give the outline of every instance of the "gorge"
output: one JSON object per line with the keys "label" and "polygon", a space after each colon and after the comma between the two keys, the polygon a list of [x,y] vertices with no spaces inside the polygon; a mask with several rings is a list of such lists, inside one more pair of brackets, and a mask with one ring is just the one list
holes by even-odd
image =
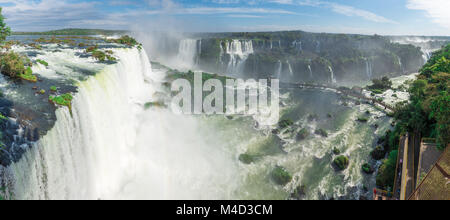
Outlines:
{"label": "gorge", "polygon": [[[401,87],[407,87],[430,53],[446,43],[448,39],[437,42],[435,46],[425,49],[409,44],[392,43],[390,37],[376,36],[317,34],[301,32],[191,34],[187,38],[161,41],[158,45],[148,44],[150,36],[140,33],[133,33],[142,45],[136,44],[128,45],[98,37],[86,38],[61,36],[61,42],[34,36],[11,36],[10,40],[19,40],[10,50],[29,56],[33,64],[32,71],[39,79],[36,84],[26,81],[17,82],[5,76],[1,77],[1,88],[4,95],[0,112],[7,118],[2,123],[3,142],[8,144],[1,151],[0,181],[1,195],[7,199],[256,199],[368,199],[376,184],[375,176],[362,173],[361,168],[365,163],[376,169],[382,164],[369,156],[381,135],[391,128],[392,119],[382,109],[326,90],[280,88],[281,123],[266,127],[257,115],[248,116],[200,115],[175,115],[168,106],[171,98],[170,77],[188,77],[188,69],[209,72],[212,78],[222,76],[241,78],[277,78],[284,82],[309,82],[338,85],[365,86],[372,79],[389,76],[393,83],[392,88],[374,96],[395,103],[409,100],[408,93]],[[74,94],[70,106],[55,106],[49,102],[49,95]],[[337,172],[332,161],[340,154],[349,158],[346,170]],[[273,173],[280,166],[290,175],[289,181],[280,185]],[[113,57],[102,61],[93,56],[95,51],[101,51]],[[51,93],[50,86],[57,86],[57,92]],[[95,44],[96,50],[88,51]],[[37,61],[44,60],[47,66]],[[42,94],[37,89],[47,90]]]}

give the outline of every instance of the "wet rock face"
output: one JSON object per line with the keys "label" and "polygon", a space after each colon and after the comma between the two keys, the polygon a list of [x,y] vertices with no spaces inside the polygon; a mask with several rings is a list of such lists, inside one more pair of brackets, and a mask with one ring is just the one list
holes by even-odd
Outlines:
{"label": "wet rock face", "polygon": [[[386,75],[395,76],[418,71],[423,62],[422,52],[419,48],[411,45],[393,44],[387,37],[377,36],[318,34],[302,32],[274,32],[272,33],[258,33],[246,34],[242,33],[206,35],[199,34],[196,38],[201,39],[201,49],[197,55],[199,68],[215,72],[225,72],[229,58],[225,53],[222,44],[231,40],[251,41],[252,47],[252,52],[248,54],[243,63],[243,69],[236,70],[244,77],[257,78],[264,78],[276,76],[285,81],[296,81],[328,83],[332,73],[336,81],[365,81]],[[278,76],[276,72],[281,72]]]}
{"label": "wet rock face", "polygon": [[[21,126],[17,121],[17,117],[13,120],[9,118],[15,116],[12,110],[13,102],[4,98],[0,98],[0,112],[5,118],[0,120],[0,130],[1,134],[0,139],[0,165],[5,166],[9,166],[13,162],[18,161],[26,150],[31,146],[31,142],[39,140],[39,133],[37,128],[33,129],[27,127]],[[25,132],[18,132],[23,131]]]}

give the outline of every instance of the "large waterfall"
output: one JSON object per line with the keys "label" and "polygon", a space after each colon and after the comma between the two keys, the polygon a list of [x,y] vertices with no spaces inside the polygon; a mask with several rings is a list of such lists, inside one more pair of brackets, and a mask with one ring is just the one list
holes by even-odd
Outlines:
{"label": "large waterfall", "polygon": [[20,161],[0,172],[7,177],[7,184],[13,199],[176,199],[198,199],[229,198],[226,190],[220,189],[221,184],[233,190],[233,182],[238,178],[231,178],[233,165],[219,148],[213,148],[203,140],[206,135],[200,132],[198,122],[187,116],[177,116],[165,109],[154,109],[144,110],[143,104],[148,101],[152,101],[154,95],[160,91],[164,73],[152,72],[147,55],[137,49],[118,49],[114,51],[120,60],[118,64],[108,66],[99,73],[85,81],[79,83],[78,93],[74,96],[72,114],[65,108],[61,108],[56,111],[57,119],[54,127],[24,155]]}
{"label": "large waterfall", "polygon": [[187,69],[195,67],[198,63],[199,59],[199,55],[201,51],[201,40],[191,39],[184,39],[180,41],[178,51],[177,59],[176,59],[178,68]]}
{"label": "large waterfall", "polygon": [[373,75],[373,66],[372,62],[370,58],[366,58],[365,62],[366,64],[366,74],[369,80],[371,80],[371,79]]}
{"label": "large waterfall", "polygon": [[[236,40],[227,41],[225,44],[226,48],[221,48],[221,52],[222,51],[229,56],[229,61],[227,65],[226,72],[229,74],[241,74],[243,70],[246,59],[247,60],[248,56],[254,52],[252,40],[238,40],[234,39]],[[221,47],[223,47],[222,45],[221,43]]]}

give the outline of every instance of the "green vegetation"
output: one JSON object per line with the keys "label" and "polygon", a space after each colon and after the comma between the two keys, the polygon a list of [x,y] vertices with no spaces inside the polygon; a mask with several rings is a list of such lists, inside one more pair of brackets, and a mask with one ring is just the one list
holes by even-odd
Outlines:
{"label": "green vegetation", "polygon": [[333,154],[337,155],[341,154],[341,151],[335,147],[333,149]]}
{"label": "green vegetation", "polygon": [[24,73],[18,74],[17,76],[22,79],[25,80],[32,82],[37,82],[37,77],[34,75],[33,74],[31,67],[27,67],[27,68]]}
{"label": "green vegetation", "polygon": [[245,164],[250,164],[256,161],[256,157],[252,155],[248,154],[244,153],[246,154],[243,154],[239,155],[239,159],[238,157],[239,161],[240,161]]}
{"label": "green vegetation", "polygon": [[341,171],[347,169],[347,168],[349,165],[349,158],[345,156],[339,156],[334,159],[333,163],[336,167],[337,169]]}
{"label": "green vegetation", "polygon": [[2,14],[2,9],[0,6],[0,41],[1,43],[5,41],[7,36],[9,36],[11,34],[11,30],[10,27],[7,27],[4,21],[5,18],[4,17]]}
{"label": "green vegetation", "polygon": [[369,118],[363,116],[359,116],[361,117],[358,117],[357,121],[364,123],[367,123],[369,120]]}
{"label": "green vegetation", "polygon": [[27,57],[19,55],[19,54],[12,51],[0,54],[0,65],[2,70],[2,74],[9,76],[9,77],[17,79],[21,79],[33,82],[37,82],[37,76],[33,75],[30,65],[31,67],[31,62]]}
{"label": "green vegetation", "polygon": [[280,121],[279,122],[278,124],[279,128],[283,129],[293,125],[295,123],[290,119],[284,119]]}
{"label": "green vegetation", "polygon": [[376,94],[381,94],[385,91],[389,89],[392,89],[392,81],[387,77],[383,77],[380,79],[373,79],[372,82],[373,84],[367,87],[369,90]]}
{"label": "green vegetation", "polygon": [[311,133],[307,130],[309,129],[304,128],[302,129],[301,129],[297,135],[297,140],[300,140],[298,141],[306,139],[310,134]]}
{"label": "green vegetation", "polygon": [[51,92],[56,92],[57,91],[57,87],[55,86],[51,86],[50,89]]}
{"label": "green vegetation", "polygon": [[367,163],[366,163],[362,165],[362,169],[364,173],[369,174],[375,173],[374,172],[374,168],[373,170],[372,166]]}
{"label": "green vegetation", "polygon": [[[62,38],[53,36],[50,38],[46,38],[42,37],[38,39],[35,39],[34,42],[39,43],[56,44],[68,44],[74,46],[76,45],[75,40],[70,37],[68,37]],[[36,44],[31,44],[29,45],[36,48]],[[39,49],[41,48],[39,44]]]}
{"label": "green vegetation", "polygon": [[[22,43],[18,41],[7,41],[2,45],[0,45],[1,50],[2,49],[9,50],[11,49],[13,45],[21,45]],[[0,42],[1,44],[1,40]]]}
{"label": "green vegetation", "polygon": [[36,62],[41,64],[45,66],[46,67],[48,67],[49,64],[45,61],[40,59],[37,59]]}
{"label": "green vegetation", "polygon": [[420,132],[423,137],[436,138],[440,149],[444,149],[450,142],[450,65],[450,44],[439,51],[435,52],[426,65],[420,70],[420,74],[417,80],[413,82],[410,91],[410,102],[402,105],[398,106],[395,115],[397,122],[397,130],[402,133],[407,132]]}
{"label": "green vegetation", "polygon": [[68,107],[70,111],[71,109],[71,101],[73,100],[73,96],[69,93],[65,93],[67,94],[64,94],[56,96],[49,96],[49,102],[50,102],[57,105],[64,106]]}
{"label": "green vegetation", "polygon": [[385,159],[382,164],[378,171],[378,174],[376,178],[376,185],[381,188],[386,189],[390,188],[391,189],[393,188],[395,176],[395,172],[397,160],[398,152],[397,150],[393,150],[389,155],[388,159]]}
{"label": "green vegetation", "polygon": [[98,45],[94,45],[96,46],[91,46],[85,49],[86,53],[91,53],[92,57],[97,60],[103,62],[107,60],[110,61],[114,61],[118,60],[114,57],[112,55],[111,57],[112,51],[109,50],[104,52],[100,50],[98,50]]}
{"label": "green vegetation", "polygon": [[98,45],[94,45],[96,46],[91,46],[87,48],[86,48],[85,52],[86,50],[86,53],[91,53],[97,50],[98,49]]}
{"label": "green vegetation", "polygon": [[5,195],[5,190],[6,192],[5,187],[1,187],[0,190],[0,201],[6,200],[5,199],[2,195]]}
{"label": "green vegetation", "polygon": [[384,139],[385,152],[389,152],[389,158],[384,161],[378,172],[377,179],[377,186],[385,189],[392,188],[395,174],[396,161],[400,136],[408,132],[413,133],[420,133],[422,137],[435,139],[439,149],[444,149],[450,142],[450,103],[450,96],[449,92],[450,84],[450,44],[434,53],[430,60],[425,64],[421,70],[417,80],[412,83],[409,90],[410,96],[410,101],[398,104],[394,115],[396,123],[393,131],[388,131]]}
{"label": "green vegetation", "polygon": [[105,61],[106,59],[106,54],[104,52],[97,50],[96,50],[92,52],[92,57],[93,57],[97,60],[101,61]]}
{"label": "green vegetation", "polygon": [[146,109],[148,109],[152,107],[168,107],[162,102],[149,102],[145,104],[144,107]]}
{"label": "green vegetation", "polygon": [[123,34],[127,31],[119,30],[112,30],[92,29],[62,29],[60,30],[56,30],[44,32],[13,32],[13,35],[108,35]]}
{"label": "green vegetation", "polygon": [[116,39],[110,39],[106,40],[107,42],[120,44],[125,45],[132,47],[137,46],[141,48],[142,48],[142,45],[138,43],[135,39],[127,35],[125,35],[120,38]]}
{"label": "green vegetation", "polygon": [[286,171],[285,168],[284,168],[280,166],[276,166],[272,171],[271,173],[271,177],[272,179],[276,184],[284,186],[292,180],[292,178],[291,174]]}
{"label": "green vegetation", "polygon": [[320,128],[318,129],[316,129],[315,134],[319,135],[323,137],[328,137],[328,134],[324,129]]}

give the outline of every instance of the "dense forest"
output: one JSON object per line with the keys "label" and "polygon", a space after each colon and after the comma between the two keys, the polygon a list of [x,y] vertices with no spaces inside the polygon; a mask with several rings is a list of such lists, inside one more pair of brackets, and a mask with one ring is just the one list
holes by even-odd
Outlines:
{"label": "dense forest", "polygon": [[407,132],[414,133],[418,133],[429,141],[436,142],[440,150],[444,150],[450,142],[450,106],[450,44],[434,53],[431,58],[422,68],[417,80],[414,81],[409,91],[411,100],[407,103],[399,103],[396,108],[395,117],[395,127],[393,131],[388,131],[385,138],[383,137],[385,151],[389,153],[389,157],[384,162],[379,171],[377,178],[377,185],[385,189],[389,188],[392,189],[395,175],[395,168],[398,152],[399,138]]}

